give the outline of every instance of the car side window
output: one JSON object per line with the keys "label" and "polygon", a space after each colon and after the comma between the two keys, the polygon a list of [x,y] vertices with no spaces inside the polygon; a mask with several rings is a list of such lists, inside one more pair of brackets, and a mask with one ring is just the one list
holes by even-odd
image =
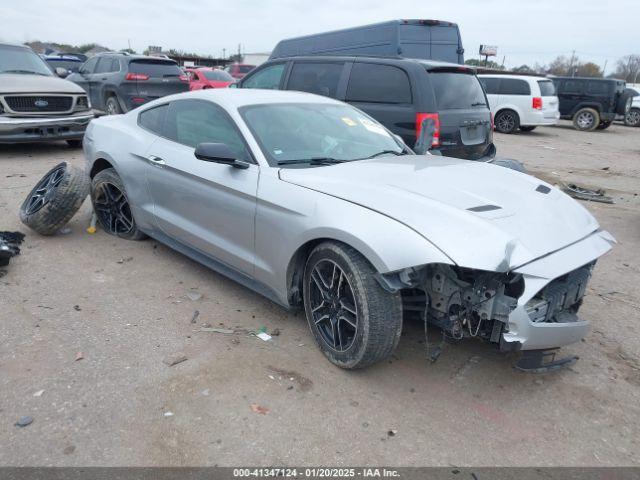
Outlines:
{"label": "car side window", "polygon": [[242,83],[242,88],[278,89],[280,85],[286,64],[282,63],[267,67],[257,72]]}
{"label": "car side window", "polygon": [[97,66],[95,70],[95,73],[107,73],[111,71],[112,62],[113,58],[102,57],[98,62]]}
{"label": "car side window", "polygon": [[485,94],[499,94],[499,89],[500,79],[496,78],[479,78],[480,82],[485,90]]}
{"label": "car side window", "polygon": [[158,135],[163,135],[163,126],[166,113],[168,109],[168,105],[167,104],[147,109],[141,112],[138,117],[138,124],[142,127]]}
{"label": "car side window", "polygon": [[88,74],[93,73],[97,63],[98,63],[99,57],[94,57],[85,62],[79,70],[81,74],[82,73]]}
{"label": "car side window", "polygon": [[562,85],[560,91],[561,93],[578,94],[582,93],[582,88],[583,82],[575,80],[565,80]]}
{"label": "car side window", "polygon": [[345,63],[297,63],[293,66],[291,74],[288,81],[287,90],[293,90],[306,92],[331,97],[336,97],[338,85]]}
{"label": "car side window", "polygon": [[194,148],[201,143],[224,143],[236,154],[236,158],[249,162],[253,162],[248,152],[242,137],[236,126],[223,109],[210,102],[201,100],[179,100],[170,103],[163,129],[163,136],[172,141]]}
{"label": "car side window", "polygon": [[531,95],[531,90],[529,84],[524,80],[506,78],[502,78],[500,84],[500,94],[505,95]]}
{"label": "car side window", "polygon": [[593,81],[589,81],[587,84],[587,93],[599,95],[604,95],[608,94],[608,86],[606,82]]}
{"label": "car side window", "polygon": [[362,63],[355,63],[352,68],[346,95],[346,101],[377,103],[388,103],[393,104],[412,103],[412,98],[411,89],[409,79],[406,73],[401,69],[393,66],[376,64]]}

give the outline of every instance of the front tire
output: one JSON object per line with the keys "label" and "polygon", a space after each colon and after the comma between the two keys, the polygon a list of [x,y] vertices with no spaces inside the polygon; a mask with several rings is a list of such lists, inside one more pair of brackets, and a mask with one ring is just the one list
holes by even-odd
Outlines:
{"label": "front tire", "polygon": [[374,278],[375,271],[371,264],[356,250],[344,244],[335,242],[325,242],[315,247],[309,256],[305,266],[303,291],[305,312],[311,330],[320,349],[330,361],[341,368],[350,369],[363,368],[388,358],[397,346],[402,328],[402,304],[400,294],[386,292]]}
{"label": "front tire", "polygon": [[599,114],[595,109],[591,108],[583,108],[576,112],[573,118],[573,124],[576,129],[582,131],[592,131],[596,129],[600,123],[600,118]]}
{"label": "front tire", "polygon": [[633,108],[629,110],[625,116],[625,120],[624,121],[625,125],[629,126],[636,127],[640,126],[640,109],[638,108]]}
{"label": "front tire", "polygon": [[511,134],[517,131],[520,125],[520,120],[518,115],[515,111],[511,110],[502,110],[496,115],[495,120],[495,130],[501,133],[507,134]]}
{"label": "front tire", "polygon": [[146,235],[137,227],[122,180],[113,168],[108,168],[97,173],[91,183],[91,198],[94,211],[101,226],[107,233],[124,239],[137,241],[145,239]]}
{"label": "front tire", "polygon": [[105,108],[108,115],[114,115],[121,114],[122,110],[118,101],[116,97],[112,95],[106,100]]}

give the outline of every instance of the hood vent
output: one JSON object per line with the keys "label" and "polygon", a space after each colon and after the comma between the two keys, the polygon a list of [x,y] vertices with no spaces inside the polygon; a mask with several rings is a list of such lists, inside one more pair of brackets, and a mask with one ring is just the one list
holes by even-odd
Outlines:
{"label": "hood vent", "polygon": [[550,188],[544,185],[540,184],[536,189],[537,192],[545,194],[548,194],[551,190]]}
{"label": "hood vent", "polygon": [[468,211],[477,212],[485,212],[489,211],[498,210],[502,208],[502,207],[494,205],[480,205],[482,206],[471,207],[467,209]]}

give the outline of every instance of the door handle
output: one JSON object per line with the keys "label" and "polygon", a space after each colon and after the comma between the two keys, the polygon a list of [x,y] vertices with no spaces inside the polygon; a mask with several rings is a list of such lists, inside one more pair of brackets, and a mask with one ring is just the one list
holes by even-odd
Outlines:
{"label": "door handle", "polygon": [[163,167],[161,166],[165,165],[165,161],[160,157],[153,155],[149,155],[147,158],[150,164],[159,167]]}

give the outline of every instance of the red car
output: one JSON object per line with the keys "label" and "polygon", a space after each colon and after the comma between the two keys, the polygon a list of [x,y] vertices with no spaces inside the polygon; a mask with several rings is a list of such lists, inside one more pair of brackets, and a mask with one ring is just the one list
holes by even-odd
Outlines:
{"label": "red car", "polygon": [[231,64],[226,67],[225,70],[227,72],[235,79],[241,79],[248,73],[255,68],[255,65],[244,64],[234,63],[236,64]]}
{"label": "red car", "polygon": [[190,90],[196,90],[212,88],[226,88],[231,84],[235,83],[235,79],[225,71],[206,67],[200,68],[188,69],[184,69],[189,77],[189,86]]}

